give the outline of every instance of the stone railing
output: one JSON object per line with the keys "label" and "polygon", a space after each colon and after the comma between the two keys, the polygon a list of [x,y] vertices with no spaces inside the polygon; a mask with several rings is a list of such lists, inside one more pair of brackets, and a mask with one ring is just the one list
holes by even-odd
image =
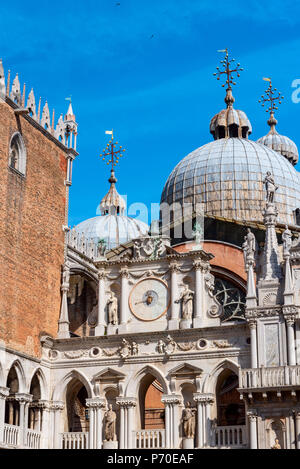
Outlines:
{"label": "stone railing", "polygon": [[267,367],[256,368],[246,369],[240,370],[239,377],[239,385],[240,389],[270,388],[286,387],[295,386],[300,386],[300,366],[297,365],[295,366]]}
{"label": "stone railing", "polygon": [[89,447],[89,433],[87,432],[65,432],[60,435],[60,448],[63,449],[88,449]]}
{"label": "stone railing", "polygon": [[27,429],[26,440],[26,447],[30,449],[40,449],[41,441],[41,432],[34,430],[29,429],[28,431]]}
{"label": "stone railing", "polygon": [[19,439],[20,427],[14,425],[4,424],[4,428],[3,441],[5,445],[17,447],[19,444]]}
{"label": "stone railing", "polygon": [[213,446],[220,448],[244,448],[247,446],[246,425],[241,425],[239,426],[219,426],[215,427],[213,437],[214,435],[214,439]]}
{"label": "stone railing", "polygon": [[141,430],[133,432],[133,441],[135,449],[145,449],[150,448],[148,449],[161,448],[159,449],[165,448],[165,429],[152,429],[150,430]]}

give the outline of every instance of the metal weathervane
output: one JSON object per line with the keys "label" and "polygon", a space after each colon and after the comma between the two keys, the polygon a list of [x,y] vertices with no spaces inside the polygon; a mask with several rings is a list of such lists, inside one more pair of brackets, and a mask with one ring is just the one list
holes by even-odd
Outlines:
{"label": "metal weathervane", "polygon": [[277,89],[272,87],[272,83],[271,78],[263,78],[264,81],[268,81],[269,83],[269,87],[265,90],[265,94],[261,96],[261,98],[258,102],[264,107],[266,103],[270,103],[268,109],[267,107],[266,112],[268,112],[272,115],[275,113],[273,112],[279,108],[276,106],[277,102],[280,104],[284,98],[281,94]]}
{"label": "metal weathervane", "polygon": [[119,161],[119,158],[123,156],[123,155],[126,150],[121,146],[119,146],[118,141],[114,142],[113,130],[109,131],[106,131],[105,134],[107,134],[111,135],[111,138],[106,147],[100,155],[101,158],[102,156],[103,161],[106,161],[107,165],[111,165],[111,167],[112,171]]}
{"label": "metal weathervane", "polygon": [[240,77],[240,72],[244,70],[244,69],[240,67],[240,63],[236,64],[235,68],[232,68],[232,65],[235,60],[234,58],[230,59],[229,57],[228,50],[227,48],[223,50],[218,50],[218,52],[223,52],[225,53],[225,57],[224,59],[220,61],[221,65],[221,69],[220,67],[216,67],[217,71],[213,75],[217,77],[217,80],[221,80],[220,79],[222,75],[226,75],[226,80],[224,84],[222,84],[222,88],[226,84],[228,89],[231,89],[231,85],[235,85],[236,83],[234,80],[235,73],[237,77]]}

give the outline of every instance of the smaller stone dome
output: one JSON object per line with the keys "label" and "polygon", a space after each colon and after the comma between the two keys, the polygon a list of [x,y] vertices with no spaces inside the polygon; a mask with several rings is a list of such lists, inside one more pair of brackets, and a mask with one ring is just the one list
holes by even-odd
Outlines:
{"label": "smaller stone dome", "polygon": [[117,181],[113,170],[111,170],[111,176],[108,181],[109,181],[111,185],[109,190],[107,194],[103,198],[100,203],[100,209],[102,215],[109,215],[107,214],[113,215],[118,214],[123,215],[126,207],[126,204],[123,198],[119,194],[116,189],[115,185]]}
{"label": "smaller stone dome", "polygon": [[277,121],[272,113],[271,114],[270,118],[267,123],[271,126],[269,133],[256,141],[256,142],[264,145],[281,154],[291,162],[295,166],[299,160],[299,156],[297,147],[295,143],[291,139],[286,136],[283,136],[278,133],[275,128]]}

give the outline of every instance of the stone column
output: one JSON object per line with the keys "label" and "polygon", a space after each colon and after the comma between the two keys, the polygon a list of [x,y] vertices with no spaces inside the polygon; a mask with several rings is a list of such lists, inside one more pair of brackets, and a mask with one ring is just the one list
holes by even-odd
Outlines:
{"label": "stone column", "polygon": [[120,406],[120,436],[119,449],[130,449],[135,448],[135,443],[133,439],[133,433],[135,420],[134,409],[136,405],[136,398],[132,397],[120,397],[122,396],[116,398],[116,404]]}
{"label": "stone column", "polygon": [[202,264],[200,260],[195,260],[193,266],[194,264],[195,276],[195,288],[194,307],[194,311],[193,328],[199,328],[203,326],[203,318],[204,312],[202,309],[203,287],[203,279]]}
{"label": "stone column", "polygon": [[252,412],[248,412],[247,414],[249,419],[249,423],[250,439],[250,449],[257,449],[257,416],[256,414]]}
{"label": "stone column", "polygon": [[60,434],[62,431],[62,426],[61,415],[64,408],[65,407],[64,402],[60,401],[53,401],[52,403],[51,401],[52,420],[51,424],[53,449],[61,449],[61,445]]}
{"label": "stone column", "polygon": [[295,343],[294,322],[295,322],[293,317],[288,317],[286,318],[287,332],[287,336],[288,356],[288,364],[292,366],[296,365],[295,345]]}
{"label": "stone column", "polygon": [[90,398],[86,400],[86,404],[89,409],[90,418],[89,439],[89,449],[102,449],[102,409],[105,409],[106,402],[104,398]]}
{"label": "stone column", "polygon": [[9,394],[9,388],[5,387],[0,387],[0,442],[1,444],[3,442],[4,434],[5,412],[5,408],[6,398]]}
{"label": "stone column", "polygon": [[181,418],[180,419],[178,406],[182,401],[181,395],[177,395],[173,394],[170,395],[164,394],[161,399],[165,406],[165,434],[166,448],[170,448],[179,449],[179,426]]}
{"label": "stone column", "polygon": [[68,307],[67,296],[69,289],[70,274],[70,270],[68,262],[65,262],[64,267],[63,265],[62,284],[61,289],[62,293],[62,297],[60,315],[58,323],[58,339],[70,338],[69,325]]}
{"label": "stone column", "polygon": [[179,328],[179,322],[180,304],[175,302],[177,301],[179,296],[178,289],[178,276],[179,268],[178,264],[174,262],[170,264],[171,280],[171,317],[168,323],[168,329],[171,330],[175,330]]}
{"label": "stone column", "polygon": [[296,449],[295,432],[295,427],[294,414],[294,410],[290,410],[288,419],[289,423],[289,427],[290,443],[290,449]]}
{"label": "stone column", "polygon": [[105,331],[105,282],[106,274],[104,270],[100,270],[98,273],[98,312],[97,325],[95,328],[95,334],[96,336],[100,336],[104,335]]}
{"label": "stone column", "polygon": [[300,449],[300,411],[298,410],[297,410],[295,415],[296,423],[296,433],[295,437],[296,443],[296,448],[299,449]]}
{"label": "stone column", "polygon": [[128,313],[128,285],[129,271],[127,267],[123,267],[120,272],[121,276],[121,291],[120,312],[120,324],[118,328],[118,332],[120,333],[124,333],[127,331]]}
{"label": "stone column", "polygon": [[251,342],[251,368],[257,368],[258,364],[257,355],[257,324],[256,320],[250,320],[249,323]]}
{"label": "stone column", "polygon": [[203,433],[202,429],[203,425],[202,426],[203,418],[203,407],[202,394],[198,393],[194,393],[196,394],[193,394],[193,398],[197,405],[197,411],[196,432],[196,447],[198,448],[202,448],[203,446]]}
{"label": "stone column", "polygon": [[28,412],[29,404],[32,400],[33,396],[30,394],[21,393],[17,393],[16,395],[15,393],[15,400],[20,403],[19,404],[20,408],[19,425],[20,429],[19,440],[19,444],[21,447],[25,447],[27,442],[28,419]]}
{"label": "stone column", "polygon": [[47,449],[51,448],[52,440],[48,437],[51,436],[50,421],[50,409],[51,405],[50,401],[44,400],[39,400],[38,404],[39,416],[40,414],[39,426],[41,433],[41,449]]}

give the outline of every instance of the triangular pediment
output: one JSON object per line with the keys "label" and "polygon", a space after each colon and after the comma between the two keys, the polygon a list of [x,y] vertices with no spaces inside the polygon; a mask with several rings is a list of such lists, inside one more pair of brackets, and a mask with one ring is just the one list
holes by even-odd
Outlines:
{"label": "triangular pediment", "polygon": [[94,382],[101,381],[122,380],[127,376],[125,374],[108,367],[98,373],[94,376],[92,381]]}
{"label": "triangular pediment", "polygon": [[178,377],[189,375],[193,375],[194,377],[199,376],[202,374],[203,370],[200,368],[190,364],[184,363],[182,364],[177,366],[171,370],[170,369],[169,376],[175,377],[174,376]]}

